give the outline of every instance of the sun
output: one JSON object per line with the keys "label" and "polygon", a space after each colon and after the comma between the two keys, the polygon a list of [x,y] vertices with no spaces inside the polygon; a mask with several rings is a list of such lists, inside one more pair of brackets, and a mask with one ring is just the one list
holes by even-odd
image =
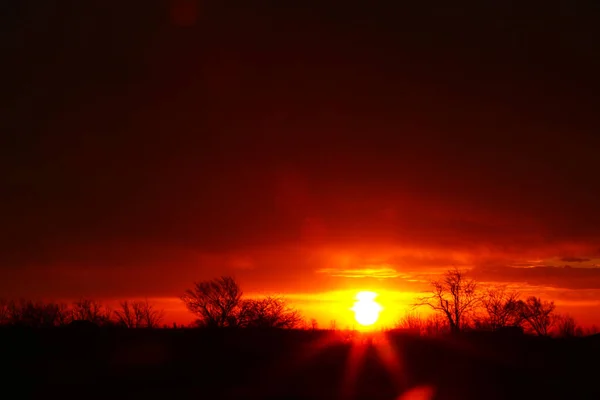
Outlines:
{"label": "sun", "polygon": [[377,293],[366,291],[362,291],[356,294],[356,301],[351,309],[355,314],[355,318],[358,323],[363,326],[369,326],[374,324],[379,319],[379,314],[383,309],[381,305],[374,300],[377,296]]}

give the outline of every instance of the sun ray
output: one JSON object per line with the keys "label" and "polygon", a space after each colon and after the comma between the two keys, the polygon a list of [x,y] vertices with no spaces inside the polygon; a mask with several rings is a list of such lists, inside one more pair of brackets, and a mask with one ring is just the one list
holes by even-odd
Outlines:
{"label": "sun ray", "polygon": [[352,399],[354,397],[355,387],[361,364],[364,360],[368,345],[365,341],[356,339],[351,342],[344,372],[342,379],[340,391],[341,399],[346,400]]}
{"label": "sun ray", "polygon": [[396,391],[401,392],[408,386],[408,377],[407,372],[402,354],[401,347],[397,348],[390,340],[388,334],[379,334],[375,343],[375,349],[380,360],[384,366],[392,381],[396,386]]}

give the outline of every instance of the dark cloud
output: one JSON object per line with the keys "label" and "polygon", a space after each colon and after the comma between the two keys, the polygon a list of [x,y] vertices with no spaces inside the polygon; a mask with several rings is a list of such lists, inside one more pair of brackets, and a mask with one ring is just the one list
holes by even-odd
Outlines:
{"label": "dark cloud", "polygon": [[582,268],[567,266],[558,267],[550,266],[535,266],[527,268],[504,267],[486,268],[476,268],[473,272],[475,276],[481,280],[491,282],[506,282],[521,283],[529,285],[579,290],[586,289],[600,289],[600,268]]}
{"label": "dark cloud", "polygon": [[588,258],[570,257],[564,257],[560,259],[565,262],[574,262],[579,263],[591,261],[592,260]]}

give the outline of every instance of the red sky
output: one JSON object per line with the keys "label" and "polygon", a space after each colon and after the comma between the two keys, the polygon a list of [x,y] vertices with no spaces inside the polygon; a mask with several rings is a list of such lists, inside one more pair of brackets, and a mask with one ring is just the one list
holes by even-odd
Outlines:
{"label": "red sky", "polygon": [[176,319],[185,318],[175,299],[195,281],[233,273],[248,293],[281,293],[326,324],[331,302],[361,288],[386,291],[390,303],[402,310],[431,277],[455,265],[470,270],[480,281],[500,283],[553,300],[584,322],[600,321],[600,225],[598,171],[599,138],[594,95],[600,89],[596,51],[599,27],[584,4],[570,9],[487,8],[399,6],[385,9],[326,6],[325,2],[303,2],[296,7],[235,5],[227,8],[211,1],[187,9],[183,1],[150,1],[143,7],[102,5],[98,2],[74,5],[15,6],[1,17],[8,34],[1,39],[9,52],[2,102],[5,113],[0,160],[2,183],[0,241],[0,295],[7,297],[75,298],[83,295],[103,299],[146,297],[160,301]]}

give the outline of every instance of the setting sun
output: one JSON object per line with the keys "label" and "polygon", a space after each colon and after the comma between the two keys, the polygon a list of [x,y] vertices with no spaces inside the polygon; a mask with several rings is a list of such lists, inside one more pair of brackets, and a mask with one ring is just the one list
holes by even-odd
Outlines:
{"label": "setting sun", "polygon": [[381,305],[374,300],[377,295],[376,293],[368,291],[364,291],[357,293],[355,303],[351,310],[355,312],[355,318],[358,323],[363,326],[369,326],[374,324],[379,319],[379,314],[383,309]]}

